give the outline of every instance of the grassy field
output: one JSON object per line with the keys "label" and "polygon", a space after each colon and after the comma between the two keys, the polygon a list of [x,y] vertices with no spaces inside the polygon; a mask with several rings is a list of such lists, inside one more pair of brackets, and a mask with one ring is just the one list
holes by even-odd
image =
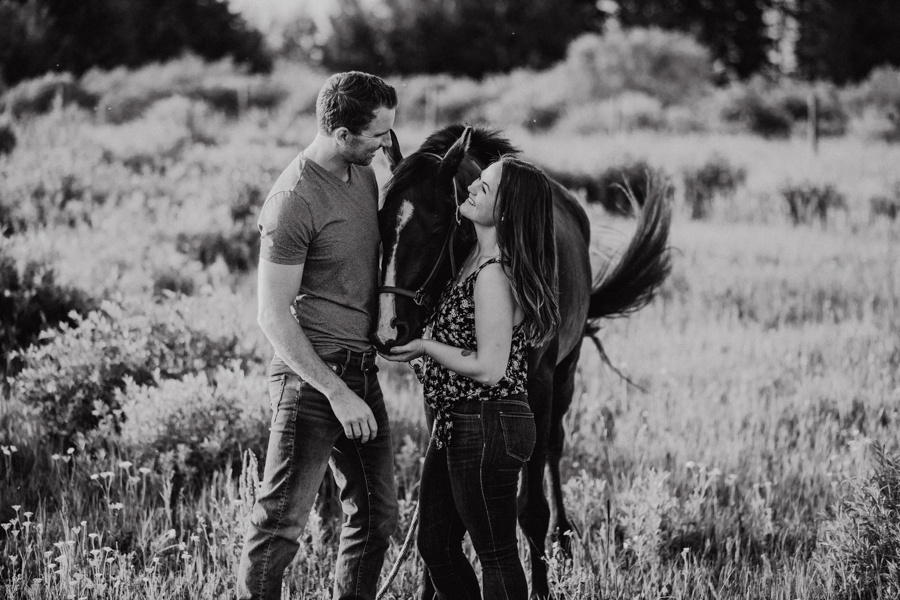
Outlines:
{"label": "grassy field", "polygon": [[[604,323],[602,340],[615,365],[647,391],[629,386],[603,365],[592,345],[584,344],[572,409],[566,417],[567,443],[563,464],[567,507],[578,529],[572,558],[555,551],[547,558],[557,598],[852,598],[855,584],[875,599],[897,592],[896,547],[881,543],[896,539],[896,497],[879,496],[893,463],[877,459],[879,447],[896,454],[900,379],[900,249],[894,224],[869,218],[867,198],[894,185],[900,148],[853,138],[825,139],[817,155],[801,140],[765,141],[745,136],[666,136],[644,133],[591,139],[509,132],[529,157],[554,168],[589,171],[630,158],[644,158],[675,176],[677,206],[672,235],[674,270],[655,303],[627,320]],[[200,411],[236,410],[265,430],[267,405],[263,372],[270,350],[255,325],[254,270],[238,258],[200,252],[212,234],[238,242],[254,221],[236,209],[257,209],[269,185],[314,131],[309,120],[289,121],[254,112],[232,122],[173,100],[135,123],[98,126],[87,113],[63,111],[17,125],[18,150],[0,161],[2,200],[31,224],[8,238],[3,249],[19,261],[38,260],[55,272],[57,280],[99,298],[169,307],[185,299],[165,290],[187,291],[207,330],[232,332],[251,359],[209,379],[187,374],[151,390],[128,387],[123,396],[127,420],[119,435],[81,437],[55,447],[47,438],[47,421],[11,387],[2,401],[0,416],[0,598],[220,598],[232,593],[237,556],[262,457],[232,454],[234,461],[187,463],[182,456],[196,446],[211,457],[231,434],[220,430],[217,438],[169,440],[168,450],[146,438],[161,406],[191,421],[191,399],[227,385],[245,395],[210,394]],[[381,379],[394,423],[402,522],[387,562],[392,565],[414,509],[421,456],[426,444],[419,387],[406,366],[382,365]],[[731,198],[718,198],[708,221],[690,221],[679,197],[680,172],[717,154],[747,169],[747,183]],[[285,585],[290,598],[329,598],[335,549],[334,524],[315,515]],[[848,209],[821,225],[792,227],[778,190],[786,181],[833,183],[847,195]],[[415,598],[421,578],[421,561],[414,555],[401,569],[388,598]],[[597,246],[621,238],[628,224],[591,207]],[[397,129],[406,153],[416,148],[428,131],[403,124]],[[864,535],[863,523],[885,525],[881,535]],[[387,170],[379,157],[376,172],[384,183]]]}

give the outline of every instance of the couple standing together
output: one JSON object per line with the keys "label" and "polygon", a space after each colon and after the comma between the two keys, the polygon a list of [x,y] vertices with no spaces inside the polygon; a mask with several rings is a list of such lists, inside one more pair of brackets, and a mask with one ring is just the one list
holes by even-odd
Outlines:
{"label": "couple standing together", "polygon": [[[345,515],[335,570],[334,599],[374,599],[385,552],[398,519],[390,428],[368,335],[376,312],[380,236],[377,222],[378,187],[370,164],[377,150],[390,147],[397,100],[395,89],[376,76],[351,71],[329,77],[317,98],[318,135],[280,175],[260,212],[259,324],[276,351],[268,373],[273,413],[262,488],[250,517],[238,573],[239,598],[280,598],[283,572],[292,560],[327,465],[331,464]],[[420,529],[417,544],[440,600],[483,598],[475,572],[462,550],[462,538],[467,530],[482,566],[484,599],[525,600],[528,586],[518,554],[516,531],[516,496],[519,471],[535,445],[535,427],[526,396],[527,348],[551,337],[558,323],[551,187],[541,170],[506,156],[484,170],[457,211],[475,225],[477,244],[443,294],[432,327],[432,339],[417,339],[383,357],[396,362],[425,357],[424,394],[436,417],[436,426],[426,454],[420,490]]]}

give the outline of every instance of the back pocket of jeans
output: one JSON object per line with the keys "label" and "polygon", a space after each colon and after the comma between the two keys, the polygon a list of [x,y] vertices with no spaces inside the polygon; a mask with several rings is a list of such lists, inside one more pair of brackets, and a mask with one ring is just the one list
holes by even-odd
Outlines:
{"label": "back pocket of jeans", "polygon": [[536,431],[533,415],[526,413],[521,414],[513,413],[501,413],[500,417],[506,451],[509,456],[524,462],[530,458],[535,445]]}

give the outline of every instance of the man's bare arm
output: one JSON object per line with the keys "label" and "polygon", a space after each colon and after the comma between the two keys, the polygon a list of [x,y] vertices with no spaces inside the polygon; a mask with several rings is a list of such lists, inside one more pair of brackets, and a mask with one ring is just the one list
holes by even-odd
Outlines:
{"label": "man's bare arm", "polygon": [[303,265],[281,265],[260,259],[258,273],[258,323],[277,353],[292,370],[327,397],[348,438],[358,438],[364,443],[376,436],[377,426],[373,413],[366,403],[348,388],[344,382],[319,358],[302,328],[290,312],[302,279]]}

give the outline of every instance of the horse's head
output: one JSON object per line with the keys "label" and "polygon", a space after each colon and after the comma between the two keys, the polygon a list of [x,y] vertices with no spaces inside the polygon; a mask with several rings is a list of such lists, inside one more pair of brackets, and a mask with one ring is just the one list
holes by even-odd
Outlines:
{"label": "horse's head", "polygon": [[468,185],[478,177],[482,168],[467,152],[471,139],[471,129],[466,127],[448,149],[441,154],[421,149],[405,159],[401,156],[396,138],[390,150],[385,150],[393,174],[384,191],[384,202],[379,214],[379,225],[382,242],[382,283],[379,295],[378,320],[371,339],[379,350],[384,351],[396,345],[401,345],[421,335],[426,321],[436,305],[442,290],[453,274],[451,264],[471,247],[471,238],[458,231],[469,227],[468,223],[456,225],[457,204],[466,198]]}

